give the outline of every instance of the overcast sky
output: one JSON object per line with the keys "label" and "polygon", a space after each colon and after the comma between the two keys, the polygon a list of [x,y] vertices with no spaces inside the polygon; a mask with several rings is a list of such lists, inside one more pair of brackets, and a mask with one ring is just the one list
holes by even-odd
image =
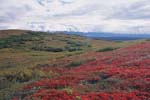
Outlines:
{"label": "overcast sky", "polygon": [[22,29],[41,30],[48,31],[46,30],[55,31],[72,31],[93,32],[103,32],[124,33],[150,33],[150,0],[0,0],[0,29]]}

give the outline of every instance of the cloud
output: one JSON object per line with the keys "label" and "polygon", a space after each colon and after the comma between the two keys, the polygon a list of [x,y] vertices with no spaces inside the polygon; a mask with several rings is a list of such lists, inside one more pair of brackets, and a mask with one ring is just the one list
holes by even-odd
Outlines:
{"label": "cloud", "polygon": [[43,0],[23,0],[25,1],[17,0],[0,0],[0,10],[1,8],[0,15],[0,29],[15,28],[28,29],[49,31],[47,30],[54,31],[79,31],[88,32],[88,31],[92,32],[93,31],[98,32],[131,33],[150,33],[150,4],[149,0],[95,0]]}
{"label": "cloud", "polygon": [[150,19],[150,12],[149,14],[150,10],[150,5],[149,0],[143,0],[136,2],[130,5],[128,5],[121,7],[116,10],[116,13],[115,11],[112,17],[115,17],[121,19],[146,19],[144,20],[149,19]]}

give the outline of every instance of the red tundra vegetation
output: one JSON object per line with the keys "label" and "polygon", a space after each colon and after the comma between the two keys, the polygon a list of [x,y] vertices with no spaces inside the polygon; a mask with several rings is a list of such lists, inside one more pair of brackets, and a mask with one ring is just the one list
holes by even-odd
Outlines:
{"label": "red tundra vegetation", "polygon": [[[51,72],[56,74],[53,77],[49,78],[43,78],[43,79],[36,82],[34,82],[24,87],[21,91],[25,93],[27,91],[31,93],[29,94],[25,94],[17,96],[12,100],[21,100],[19,99],[28,100],[150,100],[150,44],[148,43],[142,43],[144,44],[139,44],[137,45],[119,49],[112,51],[106,52],[94,53],[96,57],[97,57],[95,61],[91,61],[76,67],[69,68],[63,67],[51,67],[47,66],[42,69],[45,73]],[[92,55],[87,55],[90,56],[94,56]]]}

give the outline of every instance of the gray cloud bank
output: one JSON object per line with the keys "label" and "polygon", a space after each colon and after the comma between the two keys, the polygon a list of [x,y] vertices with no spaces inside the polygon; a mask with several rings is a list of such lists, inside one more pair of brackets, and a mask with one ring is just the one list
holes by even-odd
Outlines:
{"label": "gray cloud bank", "polygon": [[0,29],[10,29],[14,28],[21,29],[42,30],[45,31],[72,31],[93,32],[104,32],[125,33],[150,33],[150,4],[149,0],[0,0]]}

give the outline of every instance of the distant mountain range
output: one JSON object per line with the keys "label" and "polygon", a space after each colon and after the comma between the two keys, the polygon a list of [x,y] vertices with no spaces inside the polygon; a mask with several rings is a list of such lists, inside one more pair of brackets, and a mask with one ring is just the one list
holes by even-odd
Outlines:
{"label": "distant mountain range", "polygon": [[[110,40],[122,41],[123,40],[129,40],[144,39],[150,39],[150,34],[146,33],[140,34],[135,34],[131,33],[133,34],[125,33],[127,34],[123,33],[118,33],[102,32],[82,32],[66,31],[47,31],[47,32],[52,34],[59,33],[71,34],[83,36],[91,38],[99,39]],[[12,30],[11,29],[9,30],[1,30],[0,32],[0,36],[4,36],[8,34],[13,34],[11,35],[16,34],[19,32],[17,31],[19,31],[20,34],[22,31],[24,34],[24,31],[30,31],[28,30],[17,30],[18,29],[14,30],[16,29]],[[44,31],[39,31],[42,32]]]}
{"label": "distant mountain range", "polygon": [[144,39],[150,39],[150,34],[146,34],[148,33],[145,34],[144,33],[142,34],[131,34],[125,33],[127,34],[123,33],[125,34],[113,33],[109,33],[105,32],[107,33],[101,32],[66,32],[68,31],[64,32],[64,33],[69,34],[73,34],[80,35],[84,36],[98,39],[113,40],[129,40]]}

